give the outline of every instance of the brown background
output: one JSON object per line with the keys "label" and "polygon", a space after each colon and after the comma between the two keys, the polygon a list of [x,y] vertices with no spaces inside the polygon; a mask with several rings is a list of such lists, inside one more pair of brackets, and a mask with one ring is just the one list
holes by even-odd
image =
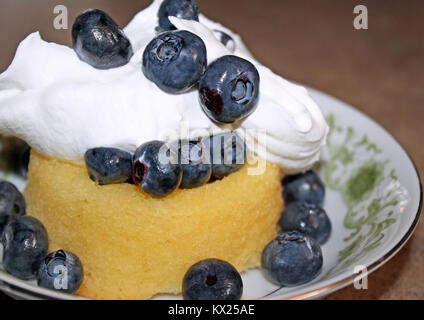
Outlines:
{"label": "brown background", "polygon": [[[239,33],[259,60],[281,75],[329,93],[355,106],[381,123],[400,141],[413,158],[420,173],[424,177],[424,148],[422,143],[424,136],[424,0],[372,0],[368,1],[346,0],[198,0],[202,12]],[[95,1],[81,0],[0,0],[0,72],[10,63],[17,45],[28,33],[39,30],[44,39],[66,44],[70,44],[70,30],[54,30],[53,25],[53,7],[62,3],[68,7],[70,27],[75,17],[84,8],[100,8],[110,13],[121,26],[126,25],[135,13],[148,5],[148,0],[99,0]],[[371,276],[368,284],[370,289],[359,291],[349,287],[330,295],[327,299],[424,299],[424,224],[422,220],[414,235],[405,247],[389,262]],[[353,8],[359,4],[365,4],[369,11],[369,29],[357,31],[353,27]]]}

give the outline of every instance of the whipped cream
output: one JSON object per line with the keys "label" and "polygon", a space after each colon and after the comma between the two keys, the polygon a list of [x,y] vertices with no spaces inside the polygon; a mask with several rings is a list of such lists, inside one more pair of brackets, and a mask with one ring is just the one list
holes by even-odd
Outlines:
{"label": "whipped cream", "polygon": [[[31,34],[20,43],[13,61],[7,70],[0,75],[0,133],[16,136],[24,140],[36,151],[47,156],[82,163],[85,151],[98,146],[122,148],[131,152],[144,142],[163,138],[164,133],[173,130],[180,132],[181,123],[186,123],[193,129],[207,129],[217,133],[225,130],[209,120],[200,107],[197,90],[177,95],[166,94],[144,76],[141,70],[142,55],[145,47],[155,36],[155,28],[158,24],[157,13],[162,0],[155,0],[149,7],[138,13],[123,30],[133,45],[134,55],[127,65],[115,69],[99,70],[81,61],[70,47],[43,41],[38,32]],[[248,138],[248,147],[262,157],[281,166],[287,172],[298,172],[307,169],[318,159],[328,131],[328,126],[319,108],[307,93],[306,89],[290,82],[277,75],[254,59],[238,35],[200,14],[199,22],[170,17],[171,22],[179,29],[191,31],[205,42],[209,63],[224,55],[234,54],[250,61],[257,67],[261,78],[259,102],[256,111],[243,122],[237,130],[247,129],[246,134],[255,130],[266,130],[265,139]],[[235,53],[231,53],[216,37],[212,30],[220,30],[232,36],[236,45]],[[263,147],[249,146],[251,142],[260,143]]]}

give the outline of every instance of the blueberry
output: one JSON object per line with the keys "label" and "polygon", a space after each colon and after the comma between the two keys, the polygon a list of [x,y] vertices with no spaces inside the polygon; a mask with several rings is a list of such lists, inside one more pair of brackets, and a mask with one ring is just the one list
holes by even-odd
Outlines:
{"label": "blueberry", "polygon": [[76,53],[81,60],[89,64],[95,68],[102,69],[108,69],[120,67],[128,63],[133,54],[133,50],[130,42],[118,25],[113,21],[111,17],[101,10],[96,9],[87,11],[78,16],[73,25],[72,32],[73,47]]}
{"label": "blueberry", "polygon": [[297,231],[292,231],[279,235],[265,247],[262,253],[262,257],[261,261],[264,274],[269,280],[279,285],[288,286],[297,286],[308,282],[314,279],[319,273],[322,267],[323,261],[322,252],[319,244],[314,240]]}
{"label": "blueberry", "polygon": [[325,243],[329,236],[331,231],[331,223],[324,209],[323,209],[317,205],[313,204],[299,202],[295,202],[287,205],[280,220],[280,225],[283,232],[296,230],[314,239],[321,244]]}
{"label": "blueberry", "polygon": [[325,188],[323,182],[315,172],[310,170],[305,173],[294,175],[285,176],[282,181],[283,187],[283,197],[286,204],[297,201],[302,202],[306,202],[316,204],[322,206],[325,194]]}
{"label": "blueberry", "polygon": [[199,37],[192,33],[187,31],[173,31],[163,33],[159,35],[150,42],[144,50],[143,57],[142,71],[146,77],[157,85],[161,89],[166,92],[175,94],[184,92],[188,90],[199,81],[206,69],[207,63],[206,48],[204,43]]}
{"label": "blueberry", "polygon": [[161,5],[158,12],[159,24],[158,31],[168,31],[176,29],[168,19],[169,16],[174,16],[181,19],[188,20],[192,20],[199,21],[199,10],[197,2],[194,0],[165,0]]}
{"label": "blueberry", "polygon": [[18,159],[17,164],[17,173],[25,179],[27,179],[28,173],[29,164],[30,158],[31,149],[28,145],[26,148],[22,150]]}
{"label": "blueberry", "polygon": [[15,186],[9,182],[5,181],[1,181],[0,184],[0,234],[2,231],[6,224],[12,219],[16,217],[25,215],[26,209],[26,205],[25,200],[23,196]]}
{"label": "blueberry", "polygon": [[229,132],[216,135],[210,137],[209,142],[210,154],[210,158],[212,165],[212,176],[217,179],[221,179],[241,169],[246,161],[247,148],[242,138],[236,132]]}
{"label": "blueberry", "polygon": [[30,148],[28,144],[24,141],[20,139],[13,137],[8,136],[3,138],[0,134],[0,143],[1,147],[0,153],[1,163],[1,169],[6,172],[16,173],[25,179],[27,178],[28,169],[30,152]]}
{"label": "blueberry", "polygon": [[2,158],[2,170],[11,172],[15,173],[19,175],[25,179],[27,178],[29,162],[30,158],[30,146],[24,141],[20,139],[13,137],[0,137],[1,151],[0,157]]}
{"label": "blueberry", "polygon": [[186,273],[183,279],[182,291],[184,300],[238,300],[241,298],[243,291],[243,283],[240,275],[236,269],[229,263],[218,259],[208,259],[199,262],[192,266]]}
{"label": "blueberry", "polygon": [[4,248],[3,257],[3,266],[6,271],[16,277],[23,279],[29,279],[34,277],[42,261],[47,254],[48,246],[48,236],[46,230],[40,221],[35,218],[28,216],[19,216],[21,217],[16,217],[7,224],[2,235],[2,243]]}
{"label": "blueberry", "polygon": [[220,58],[210,64],[201,80],[199,84],[199,93],[201,105],[207,116],[212,120],[219,123],[233,123],[241,120],[247,117],[255,110],[259,94],[259,85],[260,79],[259,74],[255,66],[248,61],[239,57],[228,55]]}
{"label": "blueberry", "polygon": [[212,166],[210,161],[205,161],[205,153],[206,149],[203,145],[201,140],[196,141],[183,141],[180,148],[181,158],[181,164],[183,172],[180,188],[194,188],[198,187],[207,183],[211,177],[212,171]]}
{"label": "blueberry", "polygon": [[89,149],[85,154],[85,160],[90,178],[94,181],[98,181],[100,185],[104,185],[118,183],[123,183],[131,180],[132,170],[132,155],[129,153],[120,149],[100,147],[98,148]]}
{"label": "blueberry", "polygon": [[224,32],[219,30],[213,30],[213,32],[215,35],[225,47],[233,53],[235,52],[236,45],[234,40],[231,36]]}
{"label": "blueberry", "polygon": [[37,282],[39,286],[53,290],[60,291],[64,293],[73,294],[77,291],[81,284],[83,279],[83,267],[78,257],[70,252],[62,250],[58,250],[47,255],[43,261],[42,261],[37,273]]}
{"label": "blueberry", "polygon": [[180,186],[182,178],[182,172],[181,165],[178,158],[178,148],[177,146],[160,141],[152,141],[142,144],[136,151],[134,155],[132,169],[132,177],[135,184],[140,185],[143,190],[152,196],[157,198],[161,198],[171,194],[174,190]]}

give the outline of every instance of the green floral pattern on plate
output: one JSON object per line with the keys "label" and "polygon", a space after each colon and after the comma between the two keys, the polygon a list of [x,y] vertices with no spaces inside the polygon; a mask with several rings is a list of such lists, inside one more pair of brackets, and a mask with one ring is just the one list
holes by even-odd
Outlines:
{"label": "green floral pattern on plate", "polygon": [[395,224],[397,217],[406,205],[408,201],[408,193],[399,182],[395,170],[390,168],[390,159],[381,158],[382,150],[368,136],[362,135],[353,128],[338,126],[334,114],[328,114],[327,120],[330,127],[330,131],[327,141],[327,147],[320,167],[323,179],[327,188],[339,192],[347,209],[342,225],[350,232],[343,240],[345,244],[343,249],[338,252],[338,263],[328,271],[327,275],[334,274],[347,267],[352,266],[360,259],[381,245],[383,239],[388,233],[391,226]]}

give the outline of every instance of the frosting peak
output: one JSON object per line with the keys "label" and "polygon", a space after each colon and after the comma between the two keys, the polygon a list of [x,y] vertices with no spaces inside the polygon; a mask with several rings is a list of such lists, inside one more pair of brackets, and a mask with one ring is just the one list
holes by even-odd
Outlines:
{"label": "frosting peak", "polygon": [[[162,138],[164,132],[171,130],[179,131],[181,122],[188,123],[191,129],[209,129],[215,132],[222,130],[208,119],[201,109],[196,89],[184,94],[174,95],[165,93],[144,77],[141,68],[142,54],[146,45],[154,38],[157,24],[157,13],[161,0],[155,0],[149,7],[137,14],[124,30],[133,45],[134,55],[128,65],[108,70],[98,70],[81,61],[71,48],[42,40],[39,33],[30,34],[19,46],[12,64],[0,77],[0,133],[10,134],[23,139],[35,150],[45,155],[81,163],[86,149],[102,146],[118,147],[132,152],[143,142]],[[304,171],[317,160],[328,130],[324,117],[305,89],[280,77],[254,59],[239,37],[227,28],[200,15],[199,22],[170,17],[170,21],[179,29],[193,32],[205,42],[209,63],[224,55],[234,54],[250,61],[257,67],[261,78],[259,99],[256,111],[243,122],[238,130],[247,129],[266,130],[266,138],[261,142],[264,148],[254,148],[260,156],[281,166],[288,172]],[[220,30],[230,35],[235,41],[236,49],[233,54],[216,38],[212,30]]]}

